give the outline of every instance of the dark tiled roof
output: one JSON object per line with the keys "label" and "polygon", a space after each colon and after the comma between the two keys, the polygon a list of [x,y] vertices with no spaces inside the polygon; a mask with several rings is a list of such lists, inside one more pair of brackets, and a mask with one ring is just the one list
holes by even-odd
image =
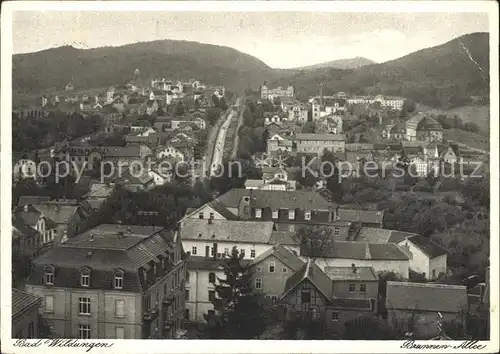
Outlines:
{"label": "dark tiled roof", "polygon": [[50,201],[50,197],[48,196],[21,196],[18,202],[18,206],[31,205],[41,204],[44,202]]}
{"label": "dark tiled roof", "polygon": [[326,201],[322,196],[315,192],[299,191],[283,191],[261,190],[232,189],[216,199],[226,207],[236,208],[238,207],[242,198],[246,196],[251,198],[250,202],[252,207],[262,208],[283,209],[319,210],[327,210],[333,205]]}
{"label": "dark tiled roof", "polygon": [[[408,260],[409,258],[407,254],[397,245],[393,243],[369,243],[361,242],[339,241],[330,242],[315,250],[315,256],[318,257],[343,259],[366,260]],[[308,247],[301,246],[301,256],[309,257],[311,252]]]}
{"label": "dark tiled roof", "polygon": [[368,311],[372,310],[371,303],[369,299],[364,299],[342,298],[335,298],[331,300],[331,302],[330,306],[336,309],[344,309],[349,310],[347,309],[358,310],[364,310]]}
{"label": "dark tiled roof", "polygon": [[340,220],[354,222],[360,221],[366,223],[377,223],[382,224],[383,220],[384,212],[376,210],[362,210],[348,209],[338,208],[338,215],[340,216]]}
{"label": "dark tiled roof", "polygon": [[405,239],[410,237],[416,235],[415,233],[410,233],[397,230],[382,229],[378,228],[366,227],[362,227],[356,239],[358,241],[373,243],[398,243]]}
{"label": "dark tiled roof", "polygon": [[57,224],[65,224],[69,223],[71,219],[77,212],[79,207],[78,206],[64,205],[55,205],[44,204],[40,205],[36,205],[35,208],[45,215],[50,220]]}
{"label": "dark tiled roof", "polygon": [[331,300],[333,293],[333,287],[332,282],[328,276],[313,262],[310,260],[302,266],[299,270],[288,278],[285,284],[285,289],[282,298],[284,297],[293,289],[303,281],[307,279],[324,295],[327,300]]}
{"label": "dark tiled roof", "polygon": [[424,117],[419,123],[417,127],[417,130],[425,130],[442,131],[443,129],[441,124],[431,117]]}
{"label": "dark tiled roof", "polygon": [[223,216],[225,219],[230,220],[239,220],[238,216],[235,215],[231,212],[222,204],[216,200],[213,200],[207,204],[210,207]]}
{"label": "dark tiled roof", "polygon": [[42,213],[39,210],[34,207],[30,205],[25,205],[24,207],[19,210],[15,213],[16,217],[23,221],[26,225],[33,226],[35,226],[38,222]]}
{"label": "dark tiled roof", "polygon": [[238,242],[257,243],[261,243],[265,244],[269,243],[274,226],[273,222],[257,221],[243,221],[221,220],[213,220],[188,218],[184,222],[181,229],[181,239],[186,240],[193,240]]}
{"label": "dark tiled roof", "polygon": [[16,215],[12,215],[12,236],[14,239],[19,238],[30,238],[34,239],[38,236],[38,232],[34,229],[26,225],[24,221]]}
{"label": "dark tiled roof", "polygon": [[434,258],[448,253],[445,249],[426,237],[419,235],[415,235],[408,238],[409,242],[410,241],[423,251],[430,258]]}
{"label": "dark tiled roof", "polygon": [[304,133],[302,134],[296,134],[295,139],[298,140],[304,140],[323,141],[345,141],[346,139],[344,134],[318,134],[308,133]]}
{"label": "dark tiled roof", "polygon": [[386,309],[413,310],[439,312],[458,313],[467,308],[467,291],[465,286],[449,285],[428,283],[396,282],[390,281],[387,284]]}
{"label": "dark tiled roof", "polygon": [[350,267],[325,267],[324,271],[331,280],[336,281],[350,280],[369,281],[378,281],[378,276],[375,272],[372,267]]}
{"label": "dark tiled roof", "polygon": [[294,272],[299,271],[304,264],[304,262],[291,252],[287,250],[284,246],[277,244],[272,247],[266,251],[260,254],[258,257],[253,260],[252,265],[255,265],[263,261],[273,254],[276,258],[290,268]]}
{"label": "dark tiled roof", "polygon": [[290,231],[274,231],[271,233],[271,237],[269,243],[272,244],[290,245],[290,246],[294,245],[298,245],[298,241],[295,240],[296,232]]}
{"label": "dark tiled roof", "polygon": [[192,255],[188,258],[187,263],[187,269],[190,270],[190,269],[195,270],[199,269],[208,270],[223,270],[223,267],[221,263],[223,259],[216,259],[212,257],[192,256]]}
{"label": "dark tiled roof", "polygon": [[42,300],[42,299],[34,295],[24,291],[18,290],[20,289],[12,288],[12,317],[16,316],[23,312],[24,310],[34,306],[39,306]]}

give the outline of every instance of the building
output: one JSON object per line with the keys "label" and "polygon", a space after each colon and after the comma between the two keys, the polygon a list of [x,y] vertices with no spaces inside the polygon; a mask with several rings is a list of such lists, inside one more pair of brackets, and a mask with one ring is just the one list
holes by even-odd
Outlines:
{"label": "building", "polygon": [[428,141],[430,142],[435,141],[439,141],[439,142],[443,140],[443,129],[441,124],[437,122],[434,118],[428,117],[424,117],[419,123],[417,127],[417,140],[422,141]]}
{"label": "building", "polygon": [[85,217],[82,213],[81,207],[74,205],[62,205],[55,203],[48,202],[46,203],[37,205],[33,205],[34,208],[44,215],[45,218],[50,221],[51,225],[54,225],[52,239],[54,244],[58,244],[65,241],[67,237],[70,238],[79,232],[79,229]]}
{"label": "building", "polygon": [[315,321],[319,321],[329,333],[337,337],[343,334],[346,322],[355,318],[361,313],[372,314],[376,313],[378,294],[378,276],[371,267],[358,268],[354,263],[349,267],[331,267],[324,271],[310,259],[297,272],[290,276],[286,282],[285,289],[279,301],[285,309],[285,316],[289,317],[296,315]]}
{"label": "building", "polygon": [[345,144],[346,140],[345,135],[341,134],[311,134],[308,133],[304,134],[296,134],[294,141],[296,145],[297,152],[311,153],[315,153],[319,155],[322,155],[325,149],[335,153],[343,153],[345,150]]}
{"label": "building", "polygon": [[249,266],[249,269],[252,275],[252,283],[255,290],[263,294],[274,303],[283,293],[285,289],[285,284],[290,275],[300,270],[304,264],[302,260],[295,254],[284,246],[280,244],[276,244],[255,258]]}
{"label": "building", "polygon": [[183,328],[186,265],[182,257],[182,246],[177,233],[153,226],[117,225],[106,224],[98,226],[75,237],[44,255],[34,260],[34,270],[27,282],[26,290],[44,299],[41,314],[52,329],[55,338],[114,339],[175,338],[177,331]]}
{"label": "building", "polygon": [[298,102],[296,102],[292,104],[287,108],[288,118],[289,120],[301,123],[304,123],[308,121],[308,108],[305,104]]}
{"label": "building", "polygon": [[428,339],[438,335],[437,323],[440,313],[443,322],[447,322],[456,321],[463,324],[465,320],[465,315],[467,312],[467,291],[466,286],[448,285],[432,283],[423,283],[401,282],[388,281],[386,293],[386,308],[388,312],[388,324],[396,330],[400,330],[412,333],[412,338]]}
{"label": "building", "polygon": [[296,191],[296,181],[288,179],[288,173],[285,169],[277,167],[264,167],[261,169],[262,175],[262,179],[258,180],[250,179],[245,180],[245,189],[277,190],[288,191]]}
{"label": "building", "polygon": [[274,89],[271,89],[268,87],[266,82],[264,82],[264,83],[261,87],[260,92],[261,90],[261,98],[264,99],[271,99],[271,100],[275,97],[279,96],[294,97],[295,93],[294,88],[291,83],[286,89],[280,86]]}
{"label": "building", "polygon": [[409,256],[399,245],[392,243],[375,243],[344,241],[334,241],[328,240],[309,246],[301,245],[300,252],[301,259],[306,259],[310,257],[315,257],[315,263],[322,269],[329,267],[348,267],[355,263],[357,267],[372,267],[375,272],[388,271],[392,271],[405,279],[409,279]]}
{"label": "building", "polygon": [[398,245],[409,255],[409,266],[412,271],[422,274],[427,280],[435,280],[442,274],[447,274],[447,252],[445,249],[429,239],[417,234],[404,232],[396,230],[390,230],[378,228],[367,227],[362,227],[355,240],[359,242],[384,243],[393,243]]}
{"label": "building", "polygon": [[23,209],[15,212],[12,217],[12,247],[21,253],[34,258],[52,246],[53,240],[56,233],[56,225],[44,215],[32,206],[26,204]]}
{"label": "building", "polygon": [[33,179],[36,181],[38,178],[37,164],[34,160],[26,158],[22,158],[17,161],[13,167],[13,176],[14,180],[17,180],[29,178]]}
{"label": "building", "polygon": [[324,116],[333,115],[344,112],[347,107],[347,101],[343,98],[329,98],[323,97],[323,99],[315,99],[311,101],[312,107],[312,117],[313,121],[317,120]]}
{"label": "building", "polygon": [[389,108],[393,110],[401,110],[404,102],[404,98],[388,96],[378,95],[374,97],[368,96],[350,96],[346,98],[348,104],[352,105],[363,104],[372,104],[378,102],[382,107]]}
{"label": "building", "polygon": [[12,310],[11,314],[12,318],[12,338],[23,339],[32,339],[39,338],[39,310],[42,300],[42,299],[30,293],[13,288],[12,291]]}

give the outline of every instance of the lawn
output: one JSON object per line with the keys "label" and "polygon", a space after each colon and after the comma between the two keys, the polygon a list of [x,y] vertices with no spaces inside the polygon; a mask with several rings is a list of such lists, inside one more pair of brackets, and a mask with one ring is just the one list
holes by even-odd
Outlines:
{"label": "lawn", "polygon": [[446,110],[430,108],[424,106],[420,107],[424,112],[436,115],[445,114],[451,116],[456,115],[461,118],[463,122],[474,122],[479,125],[482,135],[489,135],[490,115],[489,106],[479,105],[469,105],[467,106],[458,107]]}
{"label": "lawn", "polygon": [[471,132],[465,131],[458,129],[448,129],[443,131],[443,135],[444,139],[466,145],[473,148],[489,151],[489,137]]}

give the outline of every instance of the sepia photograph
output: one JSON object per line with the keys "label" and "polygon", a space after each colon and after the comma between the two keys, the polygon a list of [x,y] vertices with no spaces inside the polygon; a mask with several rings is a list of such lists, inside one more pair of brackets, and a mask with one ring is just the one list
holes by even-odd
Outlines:
{"label": "sepia photograph", "polygon": [[18,1],[2,3],[1,162],[1,353],[55,352],[283,352],[497,352],[498,348],[498,102],[498,3],[489,1],[383,2],[125,2],[57,2]]}

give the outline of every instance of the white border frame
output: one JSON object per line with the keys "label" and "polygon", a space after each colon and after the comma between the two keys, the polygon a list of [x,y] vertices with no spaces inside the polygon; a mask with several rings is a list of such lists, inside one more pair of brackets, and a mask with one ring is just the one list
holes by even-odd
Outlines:
{"label": "white border frame", "polygon": [[[280,12],[308,11],[365,12],[484,12],[489,14],[490,54],[490,129],[491,216],[499,215],[498,188],[499,177],[498,168],[493,162],[499,160],[498,121],[499,115],[498,76],[498,3],[494,1],[380,1],[305,2],[301,1],[281,2],[260,2],[248,1],[238,2],[213,1],[194,2],[143,2],[133,1],[129,2],[115,1],[98,2],[86,1],[75,2],[71,1],[57,2],[21,1],[19,2],[3,2],[1,16],[1,68],[2,72],[1,91],[1,160],[1,200],[1,224],[2,228],[1,247],[1,294],[2,303],[1,320],[2,351],[8,353],[28,353],[39,350],[55,353],[61,353],[77,348],[51,348],[44,346],[36,348],[26,348],[14,347],[11,337],[11,254],[10,250],[11,228],[11,174],[12,168],[11,153],[12,59],[12,12],[21,10],[66,11],[175,11]],[[112,347],[105,349],[91,349],[92,354],[103,351],[111,352],[188,353],[192,352],[207,353],[215,352],[226,353],[243,351],[250,353],[277,353],[306,352],[325,353],[338,352],[375,353],[417,351],[401,349],[402,341],[256,341],[250,346],[246,341],[232,340],[207,341],[195,340],[176,341],[173,347],[163,340],[96,340],[93,342],[103,342],[114,343]],[[490,258],[491,284],[491,341],[480,343],[488,346],[480,352],[499,352],[498,301],[499,287],[498,264],[499,245],[498,234],[499,220],[494,216],[491,220],[490,255],[495,257]],[[439,350],[423,350],[427,352],[478,352],[478,350],[459,350],[451,348]],[[445,340],[438,344],[452,344]]]}

